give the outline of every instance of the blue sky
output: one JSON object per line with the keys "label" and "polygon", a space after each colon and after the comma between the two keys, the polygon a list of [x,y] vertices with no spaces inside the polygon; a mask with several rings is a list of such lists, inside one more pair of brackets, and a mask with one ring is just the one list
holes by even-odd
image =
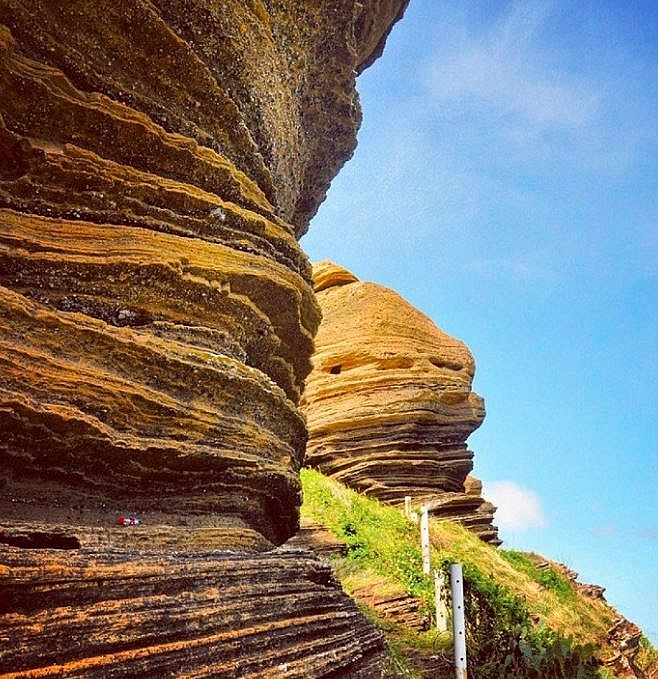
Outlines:
{"label": "blue sky", "polygon": [[360,276],[395,289],[449,333],[467,342],[478,364],[474,388],[486,401],[487,419],[470,438],[476,473],[499,506],[498,521],[506,547],[537,551],[578,571],[581,580],[606,586],[606,598],[658,644],[658,502],[658,102],[658,5],[654,2],[569,1],[517,2],[412,0],[404,19],[393,30],[383,57],[358,79],[364,118],[355,155],[339,174],[302,243],[311,260],[332,259]]}

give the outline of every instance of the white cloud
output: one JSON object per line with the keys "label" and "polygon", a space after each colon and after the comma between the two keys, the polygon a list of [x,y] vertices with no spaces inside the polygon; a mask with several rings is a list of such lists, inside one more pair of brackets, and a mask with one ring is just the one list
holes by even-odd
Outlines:
{"label": "white cloud", "polygon": [[[428,84],[432,98],[443,106],[447,104],[485,106],[499,117],[515,119],[517,123],[537,129],[556,128],[578,128],[591,120],[599,105],[599,96],[589,85],[560,68],[558,59],[550,59],[550,52],[541,45],[541,33],[550,15],[546,3],[525,2],[517,3],[496,21],[475,33],[465,25],[459,26],[452,35],[439,37],[440,47],[431,68]],[[529,136],[529,131],[516,128],[506,131],[509,136]]]}
{"label": "white cloud", "polygon": [[539,498],[531,491],[522,487],[511,481],[495,481],[484,484],[484,497],[498,507],[495,516],[495,522],[501,531],[506,531],[512,533],[519,533],[534,528],[541,528],[547,526],[548,522],[544,514]]}

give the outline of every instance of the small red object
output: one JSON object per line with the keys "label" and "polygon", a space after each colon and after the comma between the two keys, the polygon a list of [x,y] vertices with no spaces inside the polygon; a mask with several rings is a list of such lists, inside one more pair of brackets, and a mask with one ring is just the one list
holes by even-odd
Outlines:
{"label": "small red object", "polygon": [[122,516],[117,519],[117,524],[125,526],[135,526],[141,523],[140,519],[135,516],[131,515],[129,516]]}

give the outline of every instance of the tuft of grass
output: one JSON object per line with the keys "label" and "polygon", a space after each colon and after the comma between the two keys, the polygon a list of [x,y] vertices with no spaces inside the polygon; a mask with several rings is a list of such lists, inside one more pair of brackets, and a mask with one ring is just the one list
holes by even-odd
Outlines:
{"label": "tuft of grass", "polygon": [[514,550],[499,550],[499,554],[515,567],[516,570],[526,574],[535,582],[546,590],[554,592],[561,602],[568,604],[573,602],[577,595],[574,585],[570,580],[558,571],[555,567],[548,565],[542,568],[537,567],[529,554]]}
{"label": "tuft of grass", "polygon": [[658,650],[645,635],[640,638],[639,652],[635,659],[635,665],[648,677],[658,677]]}
{"label": "tuft of grass", "polygon": [[416,526],[398,509],[384,505],[348,489],[314,470],[302,469],[301,475],[304,492],[304,502],[301,516],[323,525],[346,543],[348,561],[386,577],[401,587],[403,592],[421,599],[425,607],[433,606],[433,580],[422,574],[422,559]]}

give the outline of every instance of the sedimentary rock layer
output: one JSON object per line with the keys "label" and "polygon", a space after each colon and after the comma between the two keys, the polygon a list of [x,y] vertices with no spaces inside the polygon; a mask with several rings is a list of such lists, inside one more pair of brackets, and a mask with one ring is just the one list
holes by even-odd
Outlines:
{"label": "sedimentary rock layer", "polygon": [[426,501],[429,513],[437,519],[456,522],[462,525],[486,542],[501,544],[497,529],[493,523],[496,507],[482,497],[482,482],[469,474],[465,480],[463,492],[440,492]]}
{"label": "sedimentary rock layer", "polygon": [[[375,58],[406,0],[338,0],[303,3],[287,0],[0,0],[0,565],[0,655],[3,671],[32,676],[366,676],[382,649],[369,628],[311,557],[265,553],[297,531],[300,490],[298,475],[307,435],[298,406],[319,319],[308,262],[297,242],[338,169],[353,152],[360,116],[354,76]],[[137,514],[142,524],[123,529],[115,523],[123,514]],[[241,550],[242,555],[195,554],[199,550]]]}
{"label": "sedimentary rock layer", "polygon": [[40,484],[39,502],[54,509],[59,520],[121,510],[166,513],[175,525],[185,515],[220,516],[236,526],[230,546],[242,547],[258,532],[266,543],[281,543],[297,528],[298,476],[306,433],[296,406],[306,373],[319,316],[310,285],[310,268],[297,242],[338,168],[352,152],[360,118],[354,75],[377,55],[405,1],[304,3],[251,1],[85,2],[78,0],[0,0],[0,417],[3,496],[15,518],[29,518],[36,500],[30,489]]}
{"label": "sedimentary rock layer", "polygon": [[[305,231],[330,182],[355,147],[360,116],[354,76],[379,55],[390,27],[401,15],[407,0],[336,0],[303,4],[284,0],[230,0],[218,3],[213,0],[169,0],[89,3],[82,0],[3,0],[0,4],[0,23],[6,27],[2,40],[5,63],[11,72],[3,74],[3,91],[20,95],[2,103],[6,125],[44,140],[94,150],[104,158],[193,184],[262,208],[264,199],[299,232]],[[237,168],[259,188],[248,197],[232,172]]]}
{"label": "sedimentary rock layer", "polygon": [[354,603],[343,595],[328,566],[308,551],[282,551],[251,555],[239,555],[216,552],[181,553],[74,550],[26,550],[6,548],[0,568],[0,636],[0,674],[7,679],[46,677],[83,677],[87,679],[111,677],[207,677],[233,679],[237,677],[329,677],[362,678],[376,676],[385,652],[382,637],[359,613]]}
{"label": "sedimentary rock layer", "polygon": [[465,480],[472,467],[472,453],[466,447],[466,438],[484,421],[484,401],[470,389],[476,365],[466,345],[438,329],[434,323],[395,292],[377,284],[359,281],[353,274],[328,261],[314,266],[314,282],[323,317],[316,339],[316,349],[302,404],[308,423],[307,463],[354,488],[388,502],[400,502],[410,495],[415,503],[430,503],[430,511],[471,526],[486,539],[497,540],[495,531],[490,525],[493,507],[476,495],[466,495]]}

